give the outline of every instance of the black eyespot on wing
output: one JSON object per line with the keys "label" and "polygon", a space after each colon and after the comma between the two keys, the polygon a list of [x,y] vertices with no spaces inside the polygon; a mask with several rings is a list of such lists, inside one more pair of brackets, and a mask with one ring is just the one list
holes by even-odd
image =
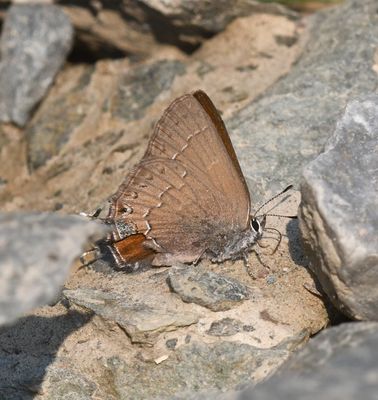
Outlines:
{"label": "black eyespot on wing", "polygon": [[254,231],[259,232],[260,228],[260,224],[258,220],[254,218],[253,220],[252,218],[252,227]]}

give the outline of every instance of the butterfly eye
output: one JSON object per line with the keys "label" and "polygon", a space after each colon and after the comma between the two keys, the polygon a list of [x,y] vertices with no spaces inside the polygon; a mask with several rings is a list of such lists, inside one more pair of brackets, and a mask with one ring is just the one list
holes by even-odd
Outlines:
{"label": "butterfly eye", "polygon": [[251,222],[252,227],[254,231],[259,232],[260,230],[260,224],[258,220],[254,218],[253,218]]}

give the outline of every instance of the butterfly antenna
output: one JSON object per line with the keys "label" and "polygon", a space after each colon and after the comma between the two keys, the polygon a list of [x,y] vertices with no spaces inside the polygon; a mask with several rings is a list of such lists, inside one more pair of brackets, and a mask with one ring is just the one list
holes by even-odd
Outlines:
{"label": "butterfly antenna", "polygon": [[296,215],[289,215],[273,214],[269,213],[267,214],[263,214],[266,216],[280,217],[285,218],[293,219],[297,219],[299,217]]}
{"label": "butterfly antenna", "polygon": [[[285,193],[289,190],[293,188],[293,185],[288,185],[286,188],[262,204],[255,212],[253,216],[254,218],[260,210],[272,201],[276,199],[278,197],[284,194]],[[265,214],[268,215],[274,215],[272,214]]]}

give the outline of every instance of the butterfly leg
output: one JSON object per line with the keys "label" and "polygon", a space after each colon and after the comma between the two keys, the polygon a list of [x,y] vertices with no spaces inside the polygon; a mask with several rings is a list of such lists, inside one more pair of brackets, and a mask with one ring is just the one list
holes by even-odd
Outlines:
{"label": "butterfly leg", "polygon": [[205,254],[206,250],[203,250],[193,262],[193,265],[196,266],[203,256]]}
{"label": "butterfly leg", "polygon": [[257,277],[253,272],[250,265],[248,255],[247,253],[243,253],[243,259],[245,268],[249,276],[254,280],[258,279],[257,278]]}
{"label": "butterfly leg", "polygon": [[[271,230],[270,231],[276,232],[279,236],[278,238],[271,238],[278,241],[274,249],[271,254],[271,255],[275,254],[275,253],[279,247],[282,241],[282,235],[280,231],[272,227],[265,227],[266,232],[267,231]],[[261,247],[269,247],[267,246],[260,245],[262,244],[258,242],[258,245]]]}
{"label": "butterfly leg", "polygon": [[100,207],[95,210],[95,211],[91,213],[81,212],[78,214],[89,219],[97,219],[97,218],[101,213],[103,209],[104,208]]}
{"label": "butterfly leg", "polygon": [[[262,278],[261,274],[256,274],[256,272],[252,270],[251,266],[250,266],[248,257],[247,253],[244,253],[243,256],[244,261],[247,272],[251,277],[253,279]],[[259,262],[265,269],[263,276],[266,276],[270,270],[270,266],[265,263],[262,259],[259,252],[255,249],[250,250],[255,254]]]}
{"label": "butterfly leg", "polygon": [[91,264],[100,258],[99,248],[95,247],[87,251],[83,252],[79,259],[81,264],[80,269],[87,266]]}

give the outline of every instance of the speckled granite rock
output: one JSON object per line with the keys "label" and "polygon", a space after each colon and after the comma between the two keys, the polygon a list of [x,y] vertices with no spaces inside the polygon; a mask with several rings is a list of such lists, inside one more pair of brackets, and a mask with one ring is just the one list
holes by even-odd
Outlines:
{"label": "speckled granite rock", "polygon": [[70,267],[75,258],[80,256],[83,247],[90,237],[97,237],[105,232],[104,226],[94,222],[89,222],[80,217],[74,216],[62,216],[51,214],[20,214],[0,214],[0,324],[11,322],[20,315],[36,307],[46,304],[56,297],[66,278]]}
{"label": "speckled granite rock", "polygon": [[349,103],[342,118],[338,122],[336,130],[328,142],[324,152],[306,167],[303,175],[301,213],[301,229],[307,251],[311,261],[310,266],[319,279],[325,291],[340,310],[355,319],[378,320],[378,293],[376,289],[378,285],[378,182],[377,178],[378,164],[378,95],[364,96]]}
{"label": "speckled granite rock", "polygon": [[55,76],[64,63],[72,44],[73,30],[69,19],[60,8],[53,5],[31,4],[19,4],[10,7],[4,23],[1,39],[0,86],[0,120],[4,122],[13,122],[22,126],[28,121],[30,114],[45,94],[53,81]]}
{"label": "speckled granite rock", "polygon": [[194,303],[210,309],[213,311],[224,311],[237,306],[244,300],[248,299],[251,295],[250,291],[246,286],[235,280],[226,277],[222,275],[211,272],[198,268],[189,266],[184,268],[172,268],[169,273],[168,281],[172,290],[179,295],[182,300],[189,303]]}
{"label": "speckled granite rock", "polygon": [[116,92],[113,97],[109,99],[108,106],[112,115],[122,119],[126,122],[143,118],[147,108],[153,104],[157,96],[171,87],[174,79],[177,75],[183,75],[186,69],[185,64],[177,60],[162,60],[151,64],[144,65],[139,68],[135,68],[121,78]]}

